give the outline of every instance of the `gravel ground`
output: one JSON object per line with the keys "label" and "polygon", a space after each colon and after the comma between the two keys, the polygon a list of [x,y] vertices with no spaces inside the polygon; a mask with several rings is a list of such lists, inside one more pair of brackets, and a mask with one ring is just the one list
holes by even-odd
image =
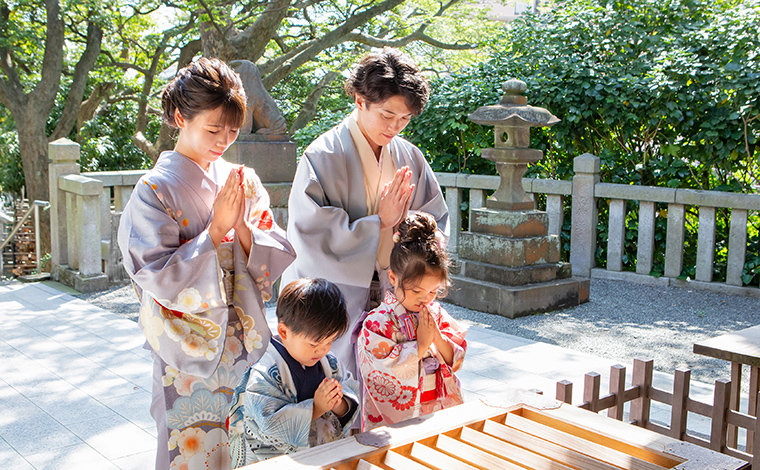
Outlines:
{"label": "gravel ground", "polygon": [[[592,279],[589,302],[578,307],[520,318],[514,320],[447,304],[446,308],[456,319],[490,329],[619,361],[624,364],[631,364],[634,358],[653,358],[656,370],[671,373],[677,368],[688,368],[692,370],[692,379],[709,383],[719,378],[730,378],[728,362],[693,354],[692,347],[695,342],[729,332],[760,324],[760,299],[718,294],[691,289],[665,287]],[[106,291],[79,295],[82,299],[125,317],[136,320],[138,305],[132,285],[116,285]],[[609,371],[595,371],[606,375]]]}

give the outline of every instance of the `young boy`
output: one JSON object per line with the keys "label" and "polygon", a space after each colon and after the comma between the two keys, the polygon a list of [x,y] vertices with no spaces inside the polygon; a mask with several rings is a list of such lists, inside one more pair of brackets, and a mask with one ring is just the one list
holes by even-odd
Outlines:
{"label": "young boy", "polygon": [[336,285],[323,279],[298,279],[287,285],[280,294],[277,303],[278,335],[272,338],[264,356],[246,371],[234,393],[228,421],[232,468],[258,462],[268,458],[343,438],[348,435],[351,425],[358,415],[358,384],[329,351],[334,340],[345,333],[348,327],[348,317],[344,298]]}

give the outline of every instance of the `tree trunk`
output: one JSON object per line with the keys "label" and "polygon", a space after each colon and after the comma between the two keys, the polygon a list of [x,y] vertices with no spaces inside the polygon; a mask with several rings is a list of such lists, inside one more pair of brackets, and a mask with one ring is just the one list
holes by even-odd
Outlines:
{"label": "tree trunk", "polygon": [[[32,202],[36,200],[49,201],[48,142],[46,131],[47,113],[42,113],[35,110],[27,110],[16,122],[19,140],[19,148],[23,166],[27,198]],[[40,253],[45,254],[51,252],[50,227],[49,211],[40,211],[40,242],[41,246]]]}

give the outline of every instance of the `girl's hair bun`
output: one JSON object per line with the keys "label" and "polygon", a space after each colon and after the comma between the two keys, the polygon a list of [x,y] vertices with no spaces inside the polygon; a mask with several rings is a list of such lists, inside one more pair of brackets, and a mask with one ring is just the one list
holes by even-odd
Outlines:
{"label": "girl's hair bun", "polygon": [[422,212],[416,212],[408,217],[399,224],[399,243],[406,243],[415,242],[424,243],[431,243],[436,242],[437,226],[435,219],[429,214]]}

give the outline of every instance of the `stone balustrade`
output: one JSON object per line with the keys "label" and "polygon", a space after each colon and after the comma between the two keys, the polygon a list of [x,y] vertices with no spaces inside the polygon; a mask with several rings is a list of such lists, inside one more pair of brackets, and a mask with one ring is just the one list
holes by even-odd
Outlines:
{"label": "stone balustrade", "polygon": [[[559,234],[562,226],[564,209],[570,196],[572,220],[570,259],[573,275],[695,288],[760,297],[760,288],[744,287],[741,279],[747,248],[748,211],[760,211],[760,195],[605,183],[600,182],[600,160],[593,155],[585,154],[574,159],[574,180],[566,181],[522,178],[525,192],[546,195],[546,208],[549,218],[549,234]],[[444,191],[449,209],[452,213],[452,233],[450,244],[456,250],[459,240],[458,235],[462,224],[461,209],[464,191],[469,191],[469,210],[485,207],[486,192],[495,190],[499,184],[499,176],[493,176],[438,173],[437,178]],[[683,254],[686,220],[686,210],[688,206],[696,207],[699,213],[696,271],[695,279],[687,281],[678,279],[683,269]],[[713,282],[717,209],[730,209],[730,224],[727,262],[726,283]],[[623,263],[627,210],[627,201],[639,201],[636,272],[623,271]],[[657,277],[651,275],[655,257],[655,228],[658,204],[667,204],[667,231],[664,257],[665,263],[663,276]],[[595,255],[597,246],[598,198],[609,202],[609,210],[606,269],[595,267]]]}
{"label": "stone balustrade", "polygon": [[[760,297],[760,289],[742,286],[741,278],[747,247],[747,230],[748,212],[760,210],[760,195],[604,183],[600,181],[600,163],[597,157],[585,153],[574,160],[574,179],[569,181],[523,178],[522,183],[526,193],[545,194],[550,234],[560,235],[566,204],[571,204],[572,219],[570,257],[573,275],[666,285],[686,286]],[[78,144],[63,139],[50,144],[51,170],[52,263],[54,270],[63,273],[60,278],[79,290],[101,289],[106,275],[112,282],[125,279],[115,239],[120,214],[143,170],[78,174]],[[488,192],[499,188],[499,176],[436,173],[439,183],[443,189],[450,212],[452,229],[449,248],[456,251],[463,222],[461,208],[464,192],[468,192],[470,210],[484,207]],[[719,208],[731,210],[726,283],[712,281],[716,233],[716,212]],[[696,279],[688,281],[678,280],[682,270],[687,206],[699,208]],[[628,201],[639,201],[636,272],[623,271],[623,259]],[[650,276],[655,258],[655,225],[657,217],[657,204],[667,204],[667,231],[664,276]],[[606,268],[595,267],[598,215],[597,202],[600,198],[609,201],[609,212]],[[265,183],[270,195],[275,220],[283,227],[287,225],[287,205],[290,183]]]}

